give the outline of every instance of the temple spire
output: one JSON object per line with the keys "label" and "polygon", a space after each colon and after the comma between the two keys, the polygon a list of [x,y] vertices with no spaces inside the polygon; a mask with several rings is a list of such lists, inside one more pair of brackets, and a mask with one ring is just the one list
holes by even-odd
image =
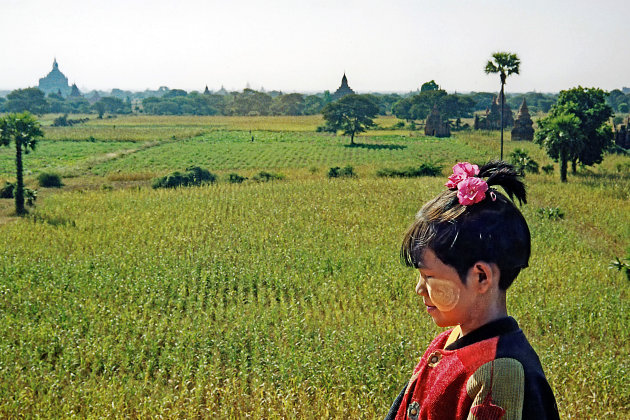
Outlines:
{"label": "temple spire", "polygon": [[354,94],[355,92],[349,87],[347,77],[344,70],[343,78],[342,76],[342,78],[340,87],[336,90],[332,96],[332,99],[335,100],[339,99],[349,94]]}

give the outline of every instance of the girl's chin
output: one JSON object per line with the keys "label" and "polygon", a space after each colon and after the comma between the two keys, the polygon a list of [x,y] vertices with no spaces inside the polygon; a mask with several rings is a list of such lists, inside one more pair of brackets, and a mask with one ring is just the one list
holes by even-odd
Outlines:
{"label": "girl's chin", "polygon": [[429,312],[435,324],[439,327],[451,327],[456,325],[455,323],[451,322],[448,321],[438,316],[434,316],[440,312],[436,311],[433,313]]}

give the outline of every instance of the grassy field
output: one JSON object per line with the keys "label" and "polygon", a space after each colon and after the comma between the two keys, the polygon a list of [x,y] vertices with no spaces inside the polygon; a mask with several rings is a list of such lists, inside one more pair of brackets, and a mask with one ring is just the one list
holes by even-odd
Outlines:
{"label": "grassy field", "polygon": [[[94,141],[83,141],[78,126],[58,138],[45,140],[25,161],[34,188],[34,174],[52,168],[71,176],[62,190],[42,189],[36,207],[27,218],[10,218],[10,200],[2,200],[0,255],[0,417],[308,418],[382,418],[431,339],[439,332],[426,315],[413,291],[416,274],[398,262],[398,248],[403,233],[421,204],[443,189],[444,178],[387,179],[375,177],[377,168],[406,166],[426,161],[442,161],[446,173],[454,161],[467,159],[479,162],[496,156],[497,133],[460,133],[450,139],[425,138],[417,132],[381,132],[359,137],[360,147],[347,148],[348,139],[313,133],[317,119],[173,118],[129,117],[95,122]],[[508,305],[539,354],[564,419],[613,419],[629,417],[630,308],[627,279],[607,266],[615,256],[624,256],[630,239],[630,176],[624,167],[629,157],[608,156],[602,164],[569,177],[568,184],[560,184],[558,175],[527,175],[530,203],[522,208],[533,234],[533,259],[509,291]],[[153,190],[149,186],[151,176],[198,164],[221,175],[216,185],[172,190]],[[223,176],[232,170],[247,175],[270,169],[285,174],[285,180],[265,183],[228,184]],[[328,167],[354,165],[359,176],[353,179],[327,179]],[[551,163],[534,144],[506,141],[506,154],[517,147],[526,149],[542,165]],[[120,130],[144,126],[147,131],[135,138],[107,138],[110,123]],[[0,150],[0,175],[11,178],[10,149]],[[558,207],[566,215],[557,221],[539,214],[539,208]],[[167,135],[171,127],[189,134],[173,139]],[[393,125],[393,119],[379,122],[385,127]]]}

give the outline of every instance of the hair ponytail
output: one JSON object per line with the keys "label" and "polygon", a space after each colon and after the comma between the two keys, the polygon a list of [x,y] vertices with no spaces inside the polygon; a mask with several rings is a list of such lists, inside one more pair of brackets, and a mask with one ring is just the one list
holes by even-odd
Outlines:
{"label": "hair ponytail", "polygon": [[489,186],[501,186],[505,192],[513,202],[516,198],[521,205],[527,203],[525,186],[521,178],[514,168],[514,166],[504,161],[496,160],[492,160],[481,167],[479,171],[478,177],[488,178],[486,181]]}

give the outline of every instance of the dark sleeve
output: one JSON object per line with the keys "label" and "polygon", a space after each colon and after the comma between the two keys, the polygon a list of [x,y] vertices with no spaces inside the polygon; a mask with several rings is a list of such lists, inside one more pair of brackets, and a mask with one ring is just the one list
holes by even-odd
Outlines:
{"label": "dark sleeve", "polygon": [[525,399],[523,409],[523,420],[559,420],[558,408],[554,397],[553,392],[544,375],[540,374],[530,379],[528,388],[525,393]]}
{"label": "dark sleeve", "polygon": [[388,413],[385,418],[385,420],[394,420],[398,411],[405,393],[407,386],[407,384],[406,384],[393,403]]}

